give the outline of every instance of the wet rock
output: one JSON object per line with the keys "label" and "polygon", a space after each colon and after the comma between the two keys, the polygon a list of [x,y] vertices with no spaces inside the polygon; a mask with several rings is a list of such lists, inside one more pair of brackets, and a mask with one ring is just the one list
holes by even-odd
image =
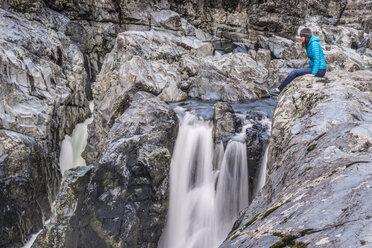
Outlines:
{"label": "wet rock", "polygon": [[297,79],[290,84],[279,97],[273,120],[269,153],[267,183],[237,223],[231,234],[220,247],[269,247],[274,245],[311,246],[333,247],[337,246],[354,247],[371,244],[369,233],[365,227],[370,225],[368,208],[372,202],[369,184],[370,177],[372,137],[371,132],[371,110],[370,106],[372,99],[371,91],[372,73],[368,71],[345,72],[336,71],[328,73],[326,78],[319,79],[313,78]]}
{"label": "wet rock", "polygon": [[[245,132],[246,134],[247,159],[250,178],[250,188],[252,191],[257,183],[258,175],[261,164],[262,159],[269,142],[271,127],[271,121],[266,114],[261,112],[255,111],[249,111],[246,117],[247,120],[250,120]],[[251,196],[254,194],[250,194]]]}
{"label": "wet rock", "polygon": [[236,116],[234,111],[229,103],[225,102],[218,102],[214,105],[213,126],[213,139],[215,144],[222,142],[226,145],[227,141],[235,134],[240,132],[242,127],[241,120]]}
{"label": "wet rock", "polygon": [[178,123],[177,116],[169,106],[158,98],[146,92],[138,92],[133,95],[130,105],[115,121],[105,141],[104,151],[97,166],[90,166],[74,169],[67,172],[57,199],[50,224],[46,225],[33,247],[76,247],[82,245],[89,247],[156,247],[166,220],[169,184],[169,169],[171,157],[177,133]]}

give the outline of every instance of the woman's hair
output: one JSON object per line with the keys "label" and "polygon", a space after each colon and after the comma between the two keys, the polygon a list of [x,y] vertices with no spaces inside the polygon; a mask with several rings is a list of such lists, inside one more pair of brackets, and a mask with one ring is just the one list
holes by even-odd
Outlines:
{"label": "woman's hair", "polygon": [[312,34],[311,30],[308,28],[303,28],[300,32],[300,36],[303,37],[305,37],[305,41],[303,43],[302,41],[302,46],[306,49],[309,42],[311,38]]}

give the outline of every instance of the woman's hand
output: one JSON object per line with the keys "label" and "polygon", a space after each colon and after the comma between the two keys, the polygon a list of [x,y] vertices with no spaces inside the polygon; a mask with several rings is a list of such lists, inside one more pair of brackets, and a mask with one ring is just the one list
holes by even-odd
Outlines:
{"label": "woman's hand", "polygon": [[315,77],[314,76],[313,74],[305,74],[305,76]]}

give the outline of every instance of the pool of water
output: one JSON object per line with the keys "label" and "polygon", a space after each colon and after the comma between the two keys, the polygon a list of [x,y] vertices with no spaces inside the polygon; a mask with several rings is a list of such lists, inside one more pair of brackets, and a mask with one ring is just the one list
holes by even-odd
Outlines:
{"label": "pool of water", "polygon": [[[184,101],[175,103],[170,103],[171,107],[175,110],[177,114],[181,114],[187,112],[191,113],[206,120],[209,120],[213,119],[214,105],[217,101],[203,101],[195,99],[189,99]],[[272,97],[270,98],[266,98],[253,101],[249,101],[231,104],[234,110],[237,114],[245,114],[251,111],[256,111],[264,113],[269,119],[272,119],[274,109],[276,105],[276,97]]]}

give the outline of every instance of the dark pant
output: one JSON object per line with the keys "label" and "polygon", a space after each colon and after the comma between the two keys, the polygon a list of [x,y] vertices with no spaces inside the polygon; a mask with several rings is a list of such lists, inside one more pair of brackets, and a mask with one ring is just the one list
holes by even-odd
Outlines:
{"label": "dark pant", "polygon": [[[311,74],[312,72],[312,68],[310,67],[306,67],[308,68],[302,68],[293,70],[282,83],[279,87],[278,89],[281,91],[292,81],[297,77],[302,76],[306,74]],[[323,77],[326,73],[326,69],[319,69],[316,75],[316,77]]]}

